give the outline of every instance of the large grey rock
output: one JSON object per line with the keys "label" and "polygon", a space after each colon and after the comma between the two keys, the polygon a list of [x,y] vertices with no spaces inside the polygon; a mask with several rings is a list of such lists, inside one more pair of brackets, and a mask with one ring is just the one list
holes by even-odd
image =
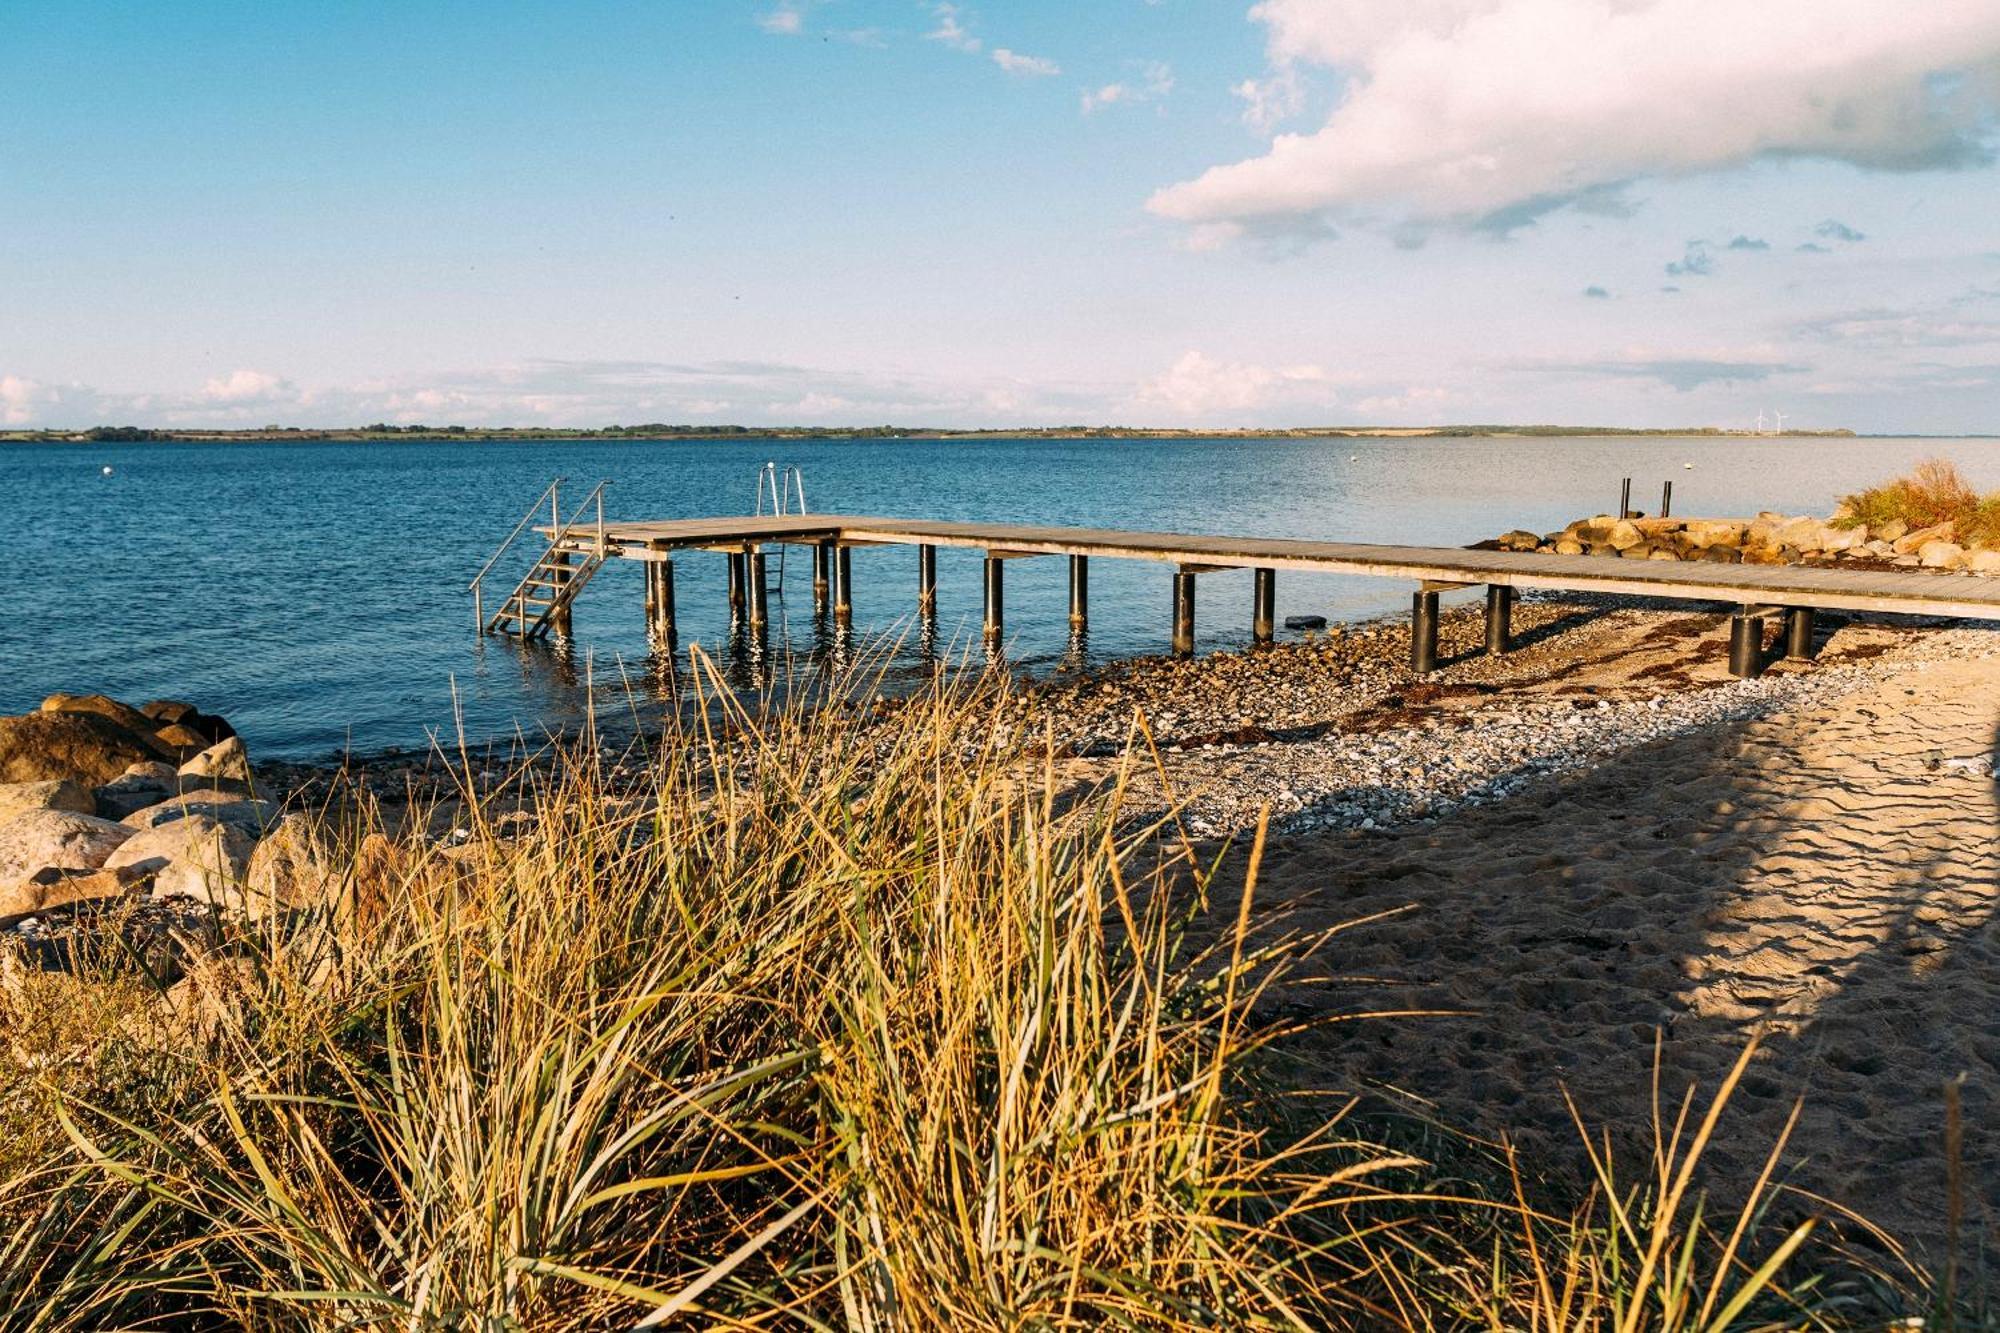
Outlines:
{"label": "large grey rock", "polygon": [[253,920],[275,911],[322,906],[338,914],[341,896],[351,881],[347,859],[336,854],[317,822],[299,813],[287,814],[272,826],[255,848],[248,862],[243,909]]}
{"label": "large grey rock", "polygon": [[1966,556],[1965,566],[1977,573],[1990,574],[2000,571],[2000,550],[1989,548],[1980,548],[1972,551]]}
{"label": "large grey rock", "polygon": [[180,782],[175,766],[157,761],[150,761],[133,765],[117,778],[96,788],[95,797],[97,812],[104,817],[117,820],[134,811],[157,803],[178,792]]}
{"label": "large grey rock", "polygon": [[132,829],[94,816],[66,810],[42,809],[23,812],[0,827],[0,884],[26,878],[44,869],[92,870],[102,867],[117,850],[135,835]]}
{"label": "large grey rock", "polygon": [[24,917],[84,902],[118,898],[143,888],[150,877],[145,872],[132,868],[119,870],[71,870],[45,869],[27,878],[0,884],[0,929],[10,928]]}
{"label": "large grey rock", "polygon": [[1955,535],[1955,525],[1950,521],[1909,532],[1891,542],[1897,554],[1920,554],[1924,545],[1932,541],[1952,541]]}
{"label": "large grey rock", "polygon": [[250,835],[209,815],[198,814],[164,823],[132,835],[105,863],[107,870],[132,866],[153,871],[155,897],[188,896],[229,908],[241,908],[241,892],[254,842]]}
{"label": "large grey rock", "polygon": [[276,817],[276,807],[240,792],[209,789],[190,789],[122,817],[120,822],[133,829],[142,831],[192,815],[205,815],[236,827],[253,836],[259,836]]}
{"label": "large grey rock", "polygon": [[1604,543],[1622,552],[1644,541],[1643,535],[1635,524],[1627,520],[1617,520],[1610,528],[1604,539]]}
{"label": "large grey rock", "polygon": [[149,738],[94,712],[47,711],[0,718],[0,782],[26,782],[72,778],[92,787],[113,781],[132,764],[159,758]]}
{"label": "large grey rock", "polygon": [[96,812],[90,789],[73,778],[33,782],[0,784],[0,826],[16,816],[31,810],[57,810],[88,814]]}
{"label": "large grey rock", "polygon": [[102,716],[129,730],[142,734],[150,734],[159,724],[138,709],[102,694],[79,695],[59,692],[46,697],[39,706],[43,712],[84,713]]}
{"label": "large grey rock", "polygon": [[1965,553],[1963,548],[1953,542],[1942,540],[1934,540],[1924,543],[1917,551],[1920,565],[1925,568],[1952,569],[1961,567],[1964,562]]}
{"label": "large grey rock", "polygon": [[1719,545],[1735,546],[1742,542],[1746,525],[1740,522],[1726,520],[1690,519],[1682,526],[1682,535],[1692,545],[1704,548]]}
{"label": "large grey rock", "polygon": [[248,783],[252,776],[246,749],[240,738],[232,736],[217,743],[180,766],[179,773],[185,777],[213,777]]}

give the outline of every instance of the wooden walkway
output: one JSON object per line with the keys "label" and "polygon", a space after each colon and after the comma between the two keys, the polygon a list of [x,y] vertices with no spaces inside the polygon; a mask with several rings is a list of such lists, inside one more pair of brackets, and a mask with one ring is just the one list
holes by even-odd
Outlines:
{"label": "wooden walkway", "polygon": [[672,556],[679,550],[723,551],[730,556],[732,609],[760,628],[764,621],[764,547],[780,544],[813,546],[816,609],[828,607],[843,625],[850,615],[851,548],[889,544],[919,548],[918,607],[926,614],[934,607],[936,547],[976,548],[986,552],[986,633],[997,644],[1002,628],[1005,560],[1033,556],[1066,556],[1071,564],[1071,622],[1080,627],[1088,615],[1088,561],[1091,557],[1146,560],[1174,565],[1174,650],[1192,651],[1195,577],[1204,572],[1233,569],[1255,570],[1253,629],[1258,640],[1270,639],[1276,571],[1295,570],[1394,578],[1415,582],[1413,664],[1420,671],[1434,666],[1438,590],[1483,585],[1488,589],[1488,647],[1503,652],[1509,645],[1508,618],[1515,590],[1523,588],[1718,602],[1737,605],[1733,660],[1740,674],[1755,675],[1763,663],[1762,626],[1766,618],[1787,620],[1786,647],[1796,655],[1809,655],[1814,609],[2000,620],[2000,579],[1916,571],[1643,560],[1379,544],[817,514],[604,523],[604,529],[571,527],[563,544],[578,556],[649,561],[649,625],[672,635]]}

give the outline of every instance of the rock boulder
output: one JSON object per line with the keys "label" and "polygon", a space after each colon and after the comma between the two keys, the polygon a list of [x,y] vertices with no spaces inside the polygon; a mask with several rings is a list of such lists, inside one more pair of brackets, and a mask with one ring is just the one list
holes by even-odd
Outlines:
{"label": "rock boulder", "polygon": [[114,822],[73,811],[42,809],[21,813],[0,828],[0,884],[24,879],[44,869],[92,870],[105,866],[112,855],[134,836],[134,831]]}
{"label": "rock boulder", "polygon": [[109,870],[130,866],[153,871],[155,897],[188,896],[228,908],[242,907],[241,889],[255,843],[250,835],[209,815],[197,814],[163,823],[133,835],[104,863]]}
{"label": "rock boulder", "polygon": [[208,748],[181,765],[179,772],[181,776],[215,778],[248,783],[252,777],[246,749],[240,738],[231,736]]}
{"label": "rock boulder", "polygon": [[54,810],[88,814],[96,813],[96,808],[90,790],[74,778],[33,782],[0,784],[0,826],[17,816],[32,810]]}
{"label": "rock boulder", "polygon": [[73,779],[93,787],[113,781],[134,764],[159,758],[150,738],[100,714],[86,711],[50,711],[0,718],[0,782],[27,782]]}

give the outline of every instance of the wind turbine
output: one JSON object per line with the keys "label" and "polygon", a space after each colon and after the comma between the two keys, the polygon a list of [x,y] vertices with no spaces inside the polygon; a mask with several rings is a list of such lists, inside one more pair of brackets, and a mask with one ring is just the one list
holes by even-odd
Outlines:
{"label": "wind turbine", "polygon": [[1783,423],[1786,415],[1780,411],[1774,411],[1776,423],[1776,433],[1782,435],[1784,428]]}
{"label": "wind turbine", "polygon": [[1759,409],[1756,428],[1756,433],[1761,434],[1765,432],[1765,410]]}

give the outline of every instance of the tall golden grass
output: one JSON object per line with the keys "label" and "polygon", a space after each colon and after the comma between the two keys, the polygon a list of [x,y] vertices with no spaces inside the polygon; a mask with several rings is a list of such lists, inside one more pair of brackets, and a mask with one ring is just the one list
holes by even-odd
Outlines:
{"label": "tall golden grass", "polygon": [[[643,784],[614,788],[588,742],[481,798],[465,785],[462,842],[435,843],[358,802],[322,829],[340,869],[326,908],[217,940],[166,998],[131,979],[11,973],[1,1001],[11,1045],[0,1102],[0,1328],[569,1329],[668,1327],[839,1329],[1290,1328],[1695,1329],[1832,1325],[1844,1318],[1810,1224],[1767,1232],[1772,1171],[1748,1185],[1740,1215],[1709,1225],[1694,1170],[1735,1081],[1661,1119],[1653,1161],[1630,1183],[1588,1134],[1597,1181],[1566,1205],[1503,1153],[1472,1174],[1372,1134],[1353,1102],[1290,1085],[1272,1058],[1292,1034],[1263,1003],[1272,986],[1340,942],[1252,921],[1262,835],[1231,851],[1241,894],[1213,903],[1221,868],[1164,825],[1128,826],[1119,782],[1081,793],[996,738],[1006,682],[947,680],[881,715],[828,706],[752,711],[693,654],[699,705],[652,740]],[[1139,720],[1124,770],[1149,760]]]}

